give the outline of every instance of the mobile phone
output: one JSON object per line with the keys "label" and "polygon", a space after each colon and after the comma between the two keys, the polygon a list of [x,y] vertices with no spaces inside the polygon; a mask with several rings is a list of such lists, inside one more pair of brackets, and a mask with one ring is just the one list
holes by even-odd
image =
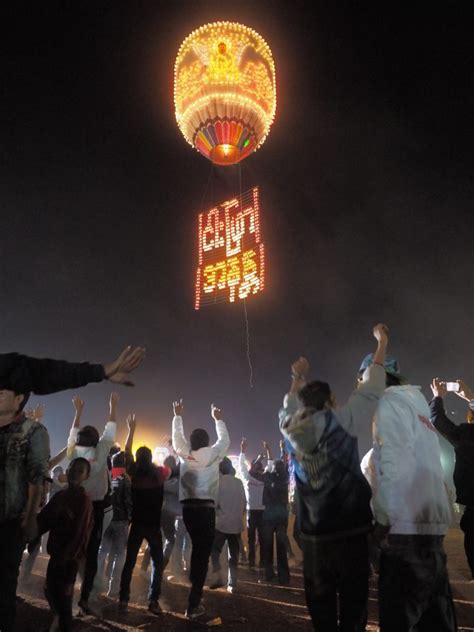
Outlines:
{"label": "mobile phone", "polygon": [[447,391],[451,391],[455,392],[459,391],[459,384],[456,382],[446,382],[446,387]]}

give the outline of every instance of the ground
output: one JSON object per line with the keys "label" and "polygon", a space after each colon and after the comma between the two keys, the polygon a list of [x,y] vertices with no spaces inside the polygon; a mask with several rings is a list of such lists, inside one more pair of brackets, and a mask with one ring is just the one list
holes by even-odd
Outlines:
{"label": "ground", "polygon": [[[292,568],[292,579],[290,588],[259,582],[259,573],[239,568],[239,589],[237,594],[231,595],[221,589],[214,591],[205,589],[205,602],[208,613],[207,620],[225,631],[240,632],[270,630],[277,632],[292,630],[312,630],[304,602],[301,565],[297,559]],[[149,614],[146,609],[146,594],[147,582],[137,573],[134,578],[130,611],[127,615],[118,615],[116,601],[102,596],[97,602],[98,617],[76,618],[75,631],[106,631],[113,632],[139,630],[146,632],[156,631],[196,631],[206,629],[203,625],[188,622],[183,616],[188,588],[184,582],[179,583],[164,581],[162,605],[166,613],[159,617]],[[451,582],[460,632],[474,632],[474,583],[469,583],[469,575],[463,548],[462,533],[457,529],[451,529],[448,534],[446,544]],[[47,558],[39,556],[30,586],[19,589],[19,594],[23,601],[18,602],[18,632],[41,632],[47,629],[50,621],[50,614],[43,593],[44,574]],[[367,630],[377,631],[377,591],[375,582],[371,582],[369,602],[369,624]]]}

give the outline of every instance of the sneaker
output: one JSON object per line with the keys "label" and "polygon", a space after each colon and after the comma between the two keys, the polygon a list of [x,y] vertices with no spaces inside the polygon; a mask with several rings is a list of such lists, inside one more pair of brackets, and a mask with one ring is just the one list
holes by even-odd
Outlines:
{"label": "sneaker", "polygon": [[160,615],[163,613],[162,609],[157,599],[149,602],[148,607],[148,611],[152,612],[153,614]]}
{"label": "sneaker", "polygon": [[128,601],[119,601],[118,607],[118,611],[121,613],[127,613],[128,611]]}
{"label": "sneaker", "polygon": [[229,594],[235,594],[237,591],[235,586],[229,586],[231,585],[227,586],[227,589],[226,589]]}
{"label": "sneaker", "polygon": [[199,605],[193,608],[189,608],[187,609],[185,614],[186,618],[193,620],[197,619],[201,617],[205,614],[205,609],[203,605],[199,603]]}

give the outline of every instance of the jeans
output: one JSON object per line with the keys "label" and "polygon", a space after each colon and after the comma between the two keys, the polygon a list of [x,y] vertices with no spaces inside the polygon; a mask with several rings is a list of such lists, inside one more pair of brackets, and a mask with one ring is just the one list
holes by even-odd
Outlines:
{"label": "jeans", "polygon": [[58,615],[60,632],[70,632],[73,626],[72,611],[72,605],[74,590],[74,585],[78,568],[78,564],[76,560],[59,560],[53,556],[50,558],[47,569],[46,578],[45,593],[53,614]]}
{"label": "jeans", "polygon": [[[304,563],[304,582],[306,602],[314,629],[323,632],[365,632],[367,620],[368,588],[369,569],[367,536],[363,534],[330,540],[315,540],[302,535],[301,540]],[[337,604],[339,599],[339,618]]]}
{"label": "jeans", "polygon": [[211,555],[211,560],[214,573],[220,574],[221,569],[220,556],[224,545],[227,540],[229,554],[228,561],[229,566],[228,577],[228,586],[235,588],[237,585],[237,573],[239,557],[239,544],[240,534],[228,534],[216,530]]}
{"label": "jeans", "polygon": [[460,527],[464,534],[464,546],[467,560],[473,580],[474,578],[474,507],[466,506],[460,522]]}
{"label": "jeans", "polygon": [[215,529],[215,508],[206,506],[188,506],[184,503],[183,508],[183,520],[191,539],[192,545],[191,564],[189,577],[192,585],[188,600],[188,607],[193,608],[197,607],[201,601],[204,584],[206,577],[209,559],[214,541]]}
{"label": "jeans", "polygon": [[104,501],[93,501],[93,506],[94,522],[86,553],[86,557],[84,571],[84,575],[81,588],[81,600],[87,601],[93,588],[94,580],[97,573],[98,565],[98,553],[101,542],[102,534],[104,511]]}
{"label": "jeans", "polygon": [[143,539],[147,540],[149,547],[152,560],[152,571],[150,587],[148,597],[149,601],[157,601],[160,595],[163,571],[163,558],[161,528],[157,525],[153,526],[138,524],[132,522],[128,539],[126,558],[122,573],[120,587],[120,601],[128,601],[130,597],[130,587],[133,571]]}
{"label": "jeans", "polygon": [[255,566],[256,560],[256,543],[257,535],[260,549],[260,566],[264,565],[263,564],[262,544],[263,540],[263,510],[249,510],[247,523],[248,531],[248,548],[249,552],[248,557],[249,566],[251,567]]}
{"label": "jeans", "polygon": [[263,526],[263,546],[264,558],[265,580],[270,581],[274,578],[273,563],[273,550],[274,534],[276,539],[277,559],[277,573],[279,583],[285,584],[289,582],[290,576],[288,562],[287,539],[287,532],[288,522],[287,513],[280,515],[277,514],[269,516],[264,515]]}
{"label": "jeans", "polygon": [[388,536],[387,543],[382,548],[380,559],[379,590],[379,616],[381,632],[414,632],[452,632],[457,630],[457,626],[448,575],[442,536],[398,535]]}
{"label": "jeans", "polygon": [[13,632],[14,628],[16,605],[16,592],[19,568],[25,543],[21,533],[19,520],[9,520],[0,523],[0,558],[1,562],[0,583],[0,628],[1,632]]}
{"label": "jeans", "polygon": [[126,554],[129,524],[127,520],[111,521],[104,533],[99,553],[99,562],[98,575],[101,579],[106,578],[108,585],[108,589],[111,594],[118,592],[119,583],[125,560]]}

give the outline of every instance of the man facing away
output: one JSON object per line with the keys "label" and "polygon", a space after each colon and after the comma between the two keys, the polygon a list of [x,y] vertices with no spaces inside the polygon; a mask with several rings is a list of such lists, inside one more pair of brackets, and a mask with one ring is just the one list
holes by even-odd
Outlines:
{"label": "man facing away", "polygon": [[257,534],[260,548],[260,565],[263,566],[263,553],[262,549],[263,537],[263,513],[264,509],[263,500],[263,496],[264,484],[262,479],[263,473],[263,466],[260,456],[255,460],[249,469],[246,460],[247,439],[242,438],[241,443],[241,451],[239,459],[239,467],[244,487],[247,500],[247,506],[248,552],[248,562],[250,568],[254,568],[256,559],[256,538]]}
{"label": "man facing away", "polygon": [[[323,631],[360,632],[365,631],[367,619],[368,587],[369,570],[367,536],[372,528],[372,513],[370,507],[371,490],[360,470],[358,448],[358,436],[369,425],[379,399],[386,388],[383,366],[388,339],[386,326],[379,324],[372,331],[378,343],[373,365],[365,374],[365,383],[353,392],[346,405],[339,409],[335,409],[335,399],[328,383],[319,381],[305,383],[310,364],[302,357],[292,365],[292,379],[290,389],[280,413],[280,428],[287,441],[294,468],[296,487],[297,515],[304,558],[304,580],[306,600],[315,630]],[[339,597],[339,628],[337,607]]]}
{"label": "man facing away", "polygon": [[[410,632],[415,629],[419,632],[452,632],[457,628],[446,563],[443,541],[450,522],[450,510],[441,463],[439,441],[430,418],[429,406],[419,387],[404,383],[395,358],[387,358],[384,366],[386,374],[386,390],[378,405],[374,418],[373,431],[374,441],[373,456],[374,490],[373,507],[375,516],[374,543],[380,550],[379,591],[379,619],[381,632]],[[368,355],[360,367],[361,372],[373,361]]]}
{"label": "man facing away", "polygon": [[454,482],[456,490],[456,502],[465,507],[460,526],[464,533],[464,547],[472,579],[474,582],[474,392],[462,380],[458,380],[459,387],[455,394],[467,401],[469,406],[466,422],[456,426],[446,415],[443,400],[447,393],[446,383],[434,378],[431,386],[434,397],[430,403],[431,420],[438,431],[453,445],[455,452]]}
{"label": "man facing away", "polygon": [[25,543],[35,539],[37,530],[36,516],[44,492],[44,480],[48,477],[49,455],[49,438],[47,430],[43,425],[26,418],[23,409],[31,392],[43,395],[71,388],[78,388],[92,382],[108,380],[118,384],[132,385],[129,375],[140,363],[144,356],[144,349],[127,347],[112,363],[105,365],[84,363],[72,363],[60,360],[34,358],[16,353],[0,354],[0,558],[2,562],[2,571],[0,575],[0,618],[2,632],[9,632],[14,629],[16,593],[19,566]]}
{"label": "man facing away", "polygon": [[237,589],[237,578],[239,555],[239,539],[243,524],[243,517],[246,506],[246,497],[242,481],[235,477],[235,471],[229,458],[224,457],[219,466],[220,473],[218,502],[216,514],[216,525],[215,536],[211,556],[213,570],[216,575],[216,580],[210,588],[218,588],[224,586],[224,582],[221,573],[220,557],[224,544],[228,543],[228,560],[229,568],[227,586],[227,592],[232,593]]}
{"label": "man facing away", "polygon": [[218,500],[219,488],[219,463],[229,447],[230,442],[227,429],[222,417],[222,411],[211,404],[211,414],[215,422],[217,441],[213,446],[209,446],[209,435],[205,430],[199,428],[192,431],[189,442],[185,438],[183,428],[183,404],[181,400],[173,403],[172,441],[173,447],[180,460],[180,500],[183,504],[183,520],[192,541],[190,580],[192,585],[188,600],[187,617],[194,620],[200,617],[206,612],[201,602],[204,583],[215,534],[215,508]]}

